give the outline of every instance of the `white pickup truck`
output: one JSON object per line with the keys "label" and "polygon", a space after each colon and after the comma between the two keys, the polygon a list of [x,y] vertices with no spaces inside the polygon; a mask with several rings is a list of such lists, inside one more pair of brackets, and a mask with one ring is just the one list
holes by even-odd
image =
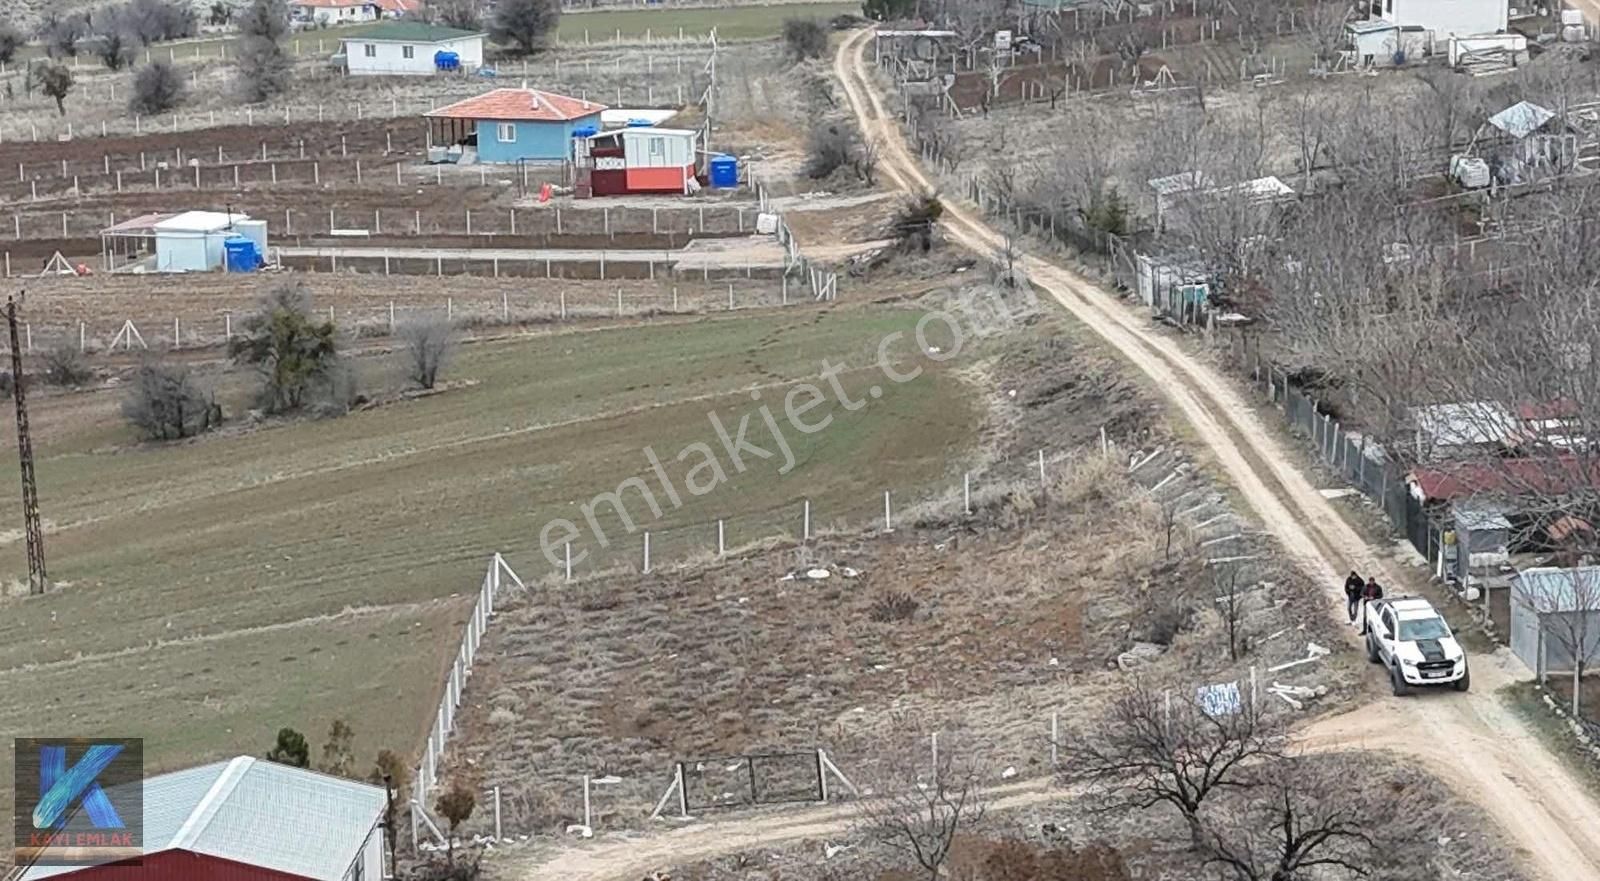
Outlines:
{"label": "white pickup truck", "polygon": [[1464,652],[1444,619],[1425,598],[1414,597],[1396,597],[1365,602],[1366,648],[1369,661],[1384,664],[1388,670],[1394,694],[1403,697],[1415,686],[1451,685],[1458,691],[1467,691],[1470,685],[1470,673]]}

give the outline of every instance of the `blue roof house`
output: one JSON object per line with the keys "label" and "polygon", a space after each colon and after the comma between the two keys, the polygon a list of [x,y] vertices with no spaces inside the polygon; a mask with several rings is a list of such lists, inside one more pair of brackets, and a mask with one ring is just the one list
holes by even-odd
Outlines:
{"label": "blue roof house", "polygon": [[475,137],[478,160],[487,163],[513,163],[521,161],[555,162],[571,160],[573,133],[584,128],[600,131],[602,104],[528,88],[500,88],[427,113],[433,143],[441,145],[467,144]]}

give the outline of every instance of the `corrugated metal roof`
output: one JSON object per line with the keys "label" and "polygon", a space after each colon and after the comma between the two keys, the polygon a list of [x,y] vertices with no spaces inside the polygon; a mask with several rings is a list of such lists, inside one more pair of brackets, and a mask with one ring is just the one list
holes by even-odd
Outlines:
{"label": "corrugated metal roof", "polygon": [[1541,567],[1521,571],[1513,578],[1523,601],[1542,614],[1577,611],[1600,611],[1600,567],[1587,566],[1571,568]]}
{"label": "corrugated metal roof", "polygon": [[156,232],[212,232],[219,231],[233,225],[250,219],[247,214],[239,213],[231,213],[204,211],[186,211],[153,224]]}
{"label": "corrugated metal roof", "polygon": [[426,117],[441,118],[532,121],[565,121],[599,113],[608,108],[601,104],[535,89],[521,88],[499,88],[478,96],[462,100],[426,113]]}
{"label": "corrugated metal roof", "polygon": [[1556,116],[1552,111],[1527,101],[1521,101],[1490,117],[1489,123],[1515,138],[1523,138],[1538,130]]}
{"label": "corrugated metal roof", "polygon": [[[248,757],[243,757],[152,777],[144,781],[143,850],[147,854],[170,850],[183,850],[298,875],[318,881],[341,881],[383,812],[387,797],[380,787]],[[74,871],[77,867],[36,866],[25,870],[20,881],[34,881]]]}

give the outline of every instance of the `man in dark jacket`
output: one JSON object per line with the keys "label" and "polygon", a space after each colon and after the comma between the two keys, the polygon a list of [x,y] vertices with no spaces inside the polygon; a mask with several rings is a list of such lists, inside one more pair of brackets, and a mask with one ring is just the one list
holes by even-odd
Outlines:
{"label": "man in dark jacket", "polygon": [[1361,634],[1366,634],[1368,629],[1364,607],[1366,603],[1383,597],[1383,590],[1376,580],[1369,578],[1361,592],[1361,598],[1363,607],[1361,611]]}
{"label": "man in dark jacket", "polygon": [[1350,622],[1355,623],[1362,593],[1365,587],[1365,580],[1356,572],[1352,570],[1346,580],[1343,588],[1347,598],[1347,612]]}

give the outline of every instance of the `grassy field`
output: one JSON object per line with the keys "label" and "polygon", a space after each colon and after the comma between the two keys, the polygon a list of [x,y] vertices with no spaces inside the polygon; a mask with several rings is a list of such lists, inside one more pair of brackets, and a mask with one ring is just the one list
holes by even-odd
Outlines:
{"label": "grassy field", "polygon": [[759,39],[779,36],[784,20],[791,18],[827,19],[840,14],[861,14],[860,2],[826,2],[772,5],[676,9],[610,10],[563,15],[557,34],[562,43],[585,42],[585,37],[596,42],[624,37],[643,37],[648,30],[655,37],[675,36],[680,27],[686,35],[707,33],[715,26],[721,39]]}
{"label": "grassy field", "polygon": [[[38,399],[38,476],[52,576],[62,589],[44,597],[0,600],[0,680],[9,698],[0,709],[0,729],[23,734],[132,734],[146,736],[148,762],[157,769],[267,747],[277,727],[292,724],[318,745],[334,717],[352,720],[363,767],[380,747],[414,751],[426,730],[441,674],[489,554],[500,549],[526,578],[552,571],[535,548],[540,527],[551,516],[574,517],[575,504],[647,470],[645,444],[668,457],[693,440],[718,445],[706,414],[717,410],[729,425],[756,406],[745,389],[759,384],[781,403],[784,383],[818,374],[823,357],[852,367],[841,381],[855,398],[864,398],[878,342],[887,332],[912,330],[918,314],[901,308],[815,308],[738,317],[518,338],[463,348],[449,375],[456,388],[326,421],[230,432],[181,445],[140,446],[116,418],[114,391]],[[818,525],[846,515],[873,516],[884,488],[912,488],[943,475],[973,439],[978,420],[968,387],[944,370],[932,369],[853,413],[831,405],[837,421],[825,432],[793,440],[799,464],[787,476],[763,462],[651,525],[658,564],[709,548],[712,518],[730,517],[729,545],[799,526],[799,498],[810,497]],[[610,549],[592,548],[598,561],[637,557],[638,543],[609,512],[599,518],[614,541]],[[1,535],[0,572],[15,591],[27,568],[19,535]],[[396,366],[379,356],[363,359],[370,387],[393,377]],[[3,523],[19,522],[17,503],[8,493],[0,507]]]}

